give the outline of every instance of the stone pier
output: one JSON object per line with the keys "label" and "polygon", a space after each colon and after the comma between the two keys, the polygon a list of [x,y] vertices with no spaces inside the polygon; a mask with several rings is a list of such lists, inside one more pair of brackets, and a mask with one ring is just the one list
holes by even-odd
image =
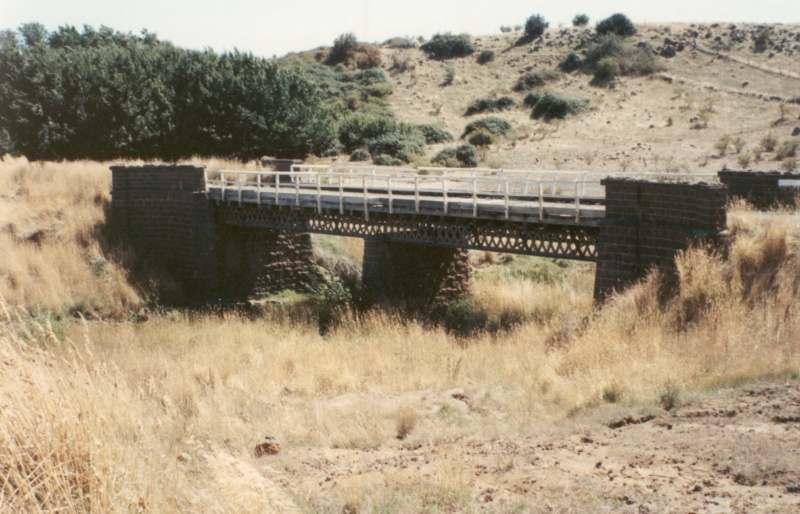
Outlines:
{"label": "stone pier", "polygon": [[695,184],[659,182],[614,178],[607,178],[602,181],[606,191],[606,216],[601,226],[597,252],[597,263],[594,296],[597,301],[602,301],[615,290],[621,289],[643,278],[654,268],[662,271],[668,280],[676,278],[675,258],[678,253],[694,244],[716,244],[724,233],[726,226],[727,187],[719,184]]}

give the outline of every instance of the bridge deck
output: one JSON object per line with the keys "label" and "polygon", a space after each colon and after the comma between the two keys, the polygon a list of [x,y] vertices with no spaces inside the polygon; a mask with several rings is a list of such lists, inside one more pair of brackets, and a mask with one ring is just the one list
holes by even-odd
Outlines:
{"label": "bridge deck", "polygon": [[503,220],[511,222],[569,224],[595,227],[604,216],[604,198],[599,183],[557,183],[516,179],[512,177],[433,177],[401,175],[376,176],[372,175],[329,175],[316,173],[278,172],[214,172],[212,176],[207,172],[206,189],[209,199],[268,207],[297,207],[316,210],[320,213],[360,214],[367,218],[379,214],[402,215],[440,216],[481,220]]}

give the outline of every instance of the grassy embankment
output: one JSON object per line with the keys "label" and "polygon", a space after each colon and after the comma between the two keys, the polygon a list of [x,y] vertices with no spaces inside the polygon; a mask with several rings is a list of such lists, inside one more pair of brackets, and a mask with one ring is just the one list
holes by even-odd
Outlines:
{"label": "grassy embankment", "polygon": [[[127,318],[145,304],[144,295],[128,284],[122,256],[108,254],[101,231],[111,175],[101,163],[41,164],[5,160],[0,166],[0,443],[1,505],[15,511],[190,511],[246,512],[287,511],[293,502],[315,509],[330,502],[318,492],[279,487],[269,468],[252,457],[252,448],[264,434],[277,437],[284,446],[371,448],[388,445],[431,444],[467,435],[492,438],[522,435],[544,424],[557,424],[609,402],[647,411],[678,402],[697,391],[800,372],[800,219],[795,211],[763,215],[738,204],[728,214],[732,240],[728,258],[692,250],[680,258],[681,293],[666,305],[659,305],[656,275],[597,309],[591,305],[592,269],[584,266],[561,267],[541,260],[479,256],[482,261],[473,302],[491,320],[513,320],[509,329],[457,337],[438,327],[382,310],[358,314],[343,309],[339,324],[322,337],[314,320],[304,322],[278,308],[257,319],[235,313],[209,314],[173,311],[134,323]],[[476,399],[469,413],[429,400],[452,388],[462,388]],[[100,321],[85,322],[70,313],[96,313]],[[420,482],[418,495],[434,486]]]}

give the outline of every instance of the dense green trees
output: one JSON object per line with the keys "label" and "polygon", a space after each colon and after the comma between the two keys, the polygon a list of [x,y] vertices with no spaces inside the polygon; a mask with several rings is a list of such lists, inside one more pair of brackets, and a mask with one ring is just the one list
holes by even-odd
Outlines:
{"label": "dense green trees", "polygon": [[116,32],[104,26],[97,30],[86,26],[81,32],[67,25],[49,34],[41,24],[25,24],[16,31],[0,31],[0,154],[13,151],[34,159],[83,159],[144,158],[173,159],[192,156],[221,156],[247,159],[267,154],[279,157],[302,157],[310,153],[322,154],[335,146],[336,134],[333,117],[316,88],[300,71],[282,69],[272,62],[241,52],[217,54],[210,50],[196,51],[181,49],[145,31],[139,36]]}

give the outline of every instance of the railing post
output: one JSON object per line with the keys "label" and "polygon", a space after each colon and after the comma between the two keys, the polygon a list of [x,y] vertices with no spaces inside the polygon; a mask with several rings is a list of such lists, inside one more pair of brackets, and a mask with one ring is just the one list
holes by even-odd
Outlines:
{"label": "railing post", "polygon": [[556,186],[557,182],[558,174],[556,171],[553,176],[553,183],[551,187],[551,195],[555,195],[556,193]]}
{"label": "railing post", "polygon": [[576,223],[580,223],[580,203],[579,186],[579,182],[576,178],[574,187],[575,191],[575,219]]}
{"label": "railing post", "polygon": [[204,170],[203,172],[204,178],[204,190],[206,198],[207,200],[209,197],[209,185],[208,180],[209,182],[208,174],[208,170]]}
{"label": "railing post", "polygon": [[338,176],[339,182],[339,206],[340,214],[342,215],[344,214],[343,199],[343,177],[344,176],[340,175]]}
{"label": "railing post", "polygon": [[508,220],[509,218],[509,183],[507,177],[504,182],[504,192],[505,214],[505,219]]}
{"label": "railing post", "polygon": [[294,178],[295,186],[295,204],[296,206],[300,206],[299,190],[299,181],[300,177],[296,174],[292,177]]}
{"label": "railing post", "polygon": [[257,205],[260,206],[261,204],[261,187],[262,189],[261,180],[261,173],[257,171],[257,186],[256,190],[257,194]]}
{"label": "railing post", "polygon": [[473,176],[471,180],[472,186],[472,191],[473,213],[473,217],[477,217],[477,198],[476,183],[477,179]]}
{"label": "railing post", "polygon": [[415,176],[414,178],[414,182],[415,204],[415,211],[418,215],[419,213],[420,202],[419,193],[419,176]]}
{"label": "railing post", "polygon": [[543,195],[543,185],[540,179],[538,182],[538,196],[539,212],[539,216],[540,222],[544,220],[544,216]]}
{"label": "railing post", "polygon": [[225,173],[224,171],[220,171],[221,192],[222,196],[221,198],[223,202],[224,200],[225,202],[226,186],[225,177]]}
{"label": "railing post", "polygon": [[527,195],[528,194],[529,182],[530,173],[526,173],[525,178],[525,184],[524,188],[523,195]]}
{"label": "railing post", "polygon": [[275,176],[275,202],[276,206],[280,206],[280,200],[279,189],[280,185],[281,173],[276,173]]}
{"label": "railing post", "polygon": [[393,214],[393,198],[391,182],[392,181],[392,177],[391,175],[387,177],[387,179],[388,199],[389,203],[389,215]]}
{"label": "railing post", "polygon": [[318,214],[321,214],[322,210],[321,187],[321,174],[317,173],[316,175],[317,197],[317,208]]}
{"label": "railing post", "polygon": [[362,176],[363,190],[363,206],[365,219],[369,221],[368,200],[368,196],[367,177],[366,175]]}
{"label": "railing post", "polygon": [[443,192],[444,210],[444,214],[448,214],[448,196],[447,183],[447,179],[443,177],[442,182]]}
{"label": "railing post", "polygon": [[237,179],[238,199],[238,203],[241,208],[242,200],[242,185],[241,181],[242,175],[241,173],[237,173]]}

